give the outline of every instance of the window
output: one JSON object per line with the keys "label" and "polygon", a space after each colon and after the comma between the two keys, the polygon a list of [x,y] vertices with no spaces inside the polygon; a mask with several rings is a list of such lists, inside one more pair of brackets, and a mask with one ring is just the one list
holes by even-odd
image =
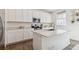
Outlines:
{"label": "window", "polygon": [[56,25],[66,25],[66,13],[60,13],[62,14],[57,14],[56,21]]}

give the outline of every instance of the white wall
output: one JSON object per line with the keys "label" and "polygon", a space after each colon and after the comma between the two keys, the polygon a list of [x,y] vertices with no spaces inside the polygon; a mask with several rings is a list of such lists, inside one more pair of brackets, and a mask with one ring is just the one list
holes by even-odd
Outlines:
{"label": "white wall", "polygon": [[71,39],[78,40],[79,42],[79,22],[76,22],[70,25],[70,31]]}
{"label": "white wall", "polygon": [[[73,23],[71,23],[72,17],[71,19],[71,15],[70,17],[69,20],[70,18],[69,22],[69,26],[70,34],[70,38],[74,40],[78,40],[79,42],[79,22],[77,21],[76,21]],[[73,10],[68,13],[72,14],[73,12]]]}
{"label": "white wall", "polygon": [[[79,22],[77,20],[75,23],[71,23],[72,18],[71,15],[73,12],[73,10],[66,10],[67,14],[66,18],[67,16],[67,27],[63,27],[65,29],[69,32],[70,36],[70,39],[77,40],[79,41]],[[55,12],[53,13],[52,14],[52,19],[56,24],[56,12]],[[61,26],[58,28],[62,28]]]}

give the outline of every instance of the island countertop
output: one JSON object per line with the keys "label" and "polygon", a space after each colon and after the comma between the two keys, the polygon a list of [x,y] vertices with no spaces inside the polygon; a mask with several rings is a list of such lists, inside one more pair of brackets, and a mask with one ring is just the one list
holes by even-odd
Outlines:
{"label": "island countertop", "polygon": [[48,37],[56,35],[59,35],[64,33],[68,31],[59,29],[53,31],[43,30],[36,30],[32,32],[37,33],[43,36]]}

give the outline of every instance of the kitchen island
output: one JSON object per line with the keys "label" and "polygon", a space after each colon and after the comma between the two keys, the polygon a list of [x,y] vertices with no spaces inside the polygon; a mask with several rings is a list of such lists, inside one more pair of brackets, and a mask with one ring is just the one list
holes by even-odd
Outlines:
{"label": "kitchen island", "polygon": [[70,44],[69,35],[67,31],[63,30],[56,30],[52,31],[44,30],[35,30],[37,31],[33,31],[33,49],[36,50],[59,50],[63,49]]}

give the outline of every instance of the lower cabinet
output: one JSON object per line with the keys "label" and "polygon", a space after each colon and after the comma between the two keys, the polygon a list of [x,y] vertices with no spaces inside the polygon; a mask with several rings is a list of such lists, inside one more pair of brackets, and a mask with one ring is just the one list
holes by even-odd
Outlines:
{"label": "lower cabinet", "polygon": [[8,31],[7,36],[7,43],[6,44],[12,43],[15,42],[15,38],[16,40],[15,35],[15,31]]}
{"label": "lower cabinet", "polygon": [[16,30],[8,30],[7,37],[7,43],[6,44],[14,43],[17,42],[25,40],[28,40],[33,38],[33,34],[31,30],[32,29],[18,29]]}
{"label": "lower cabinet", "polygon": [[32,38],[33,38],[33,36],[32,29],[24,29],[24,39],[28,40]]}
{"label": "lower cabinet", "polygon": [[23,40],[23,29],[19,29],[17,30],[8,30],[7,37],[7,44],[17,42]]}

